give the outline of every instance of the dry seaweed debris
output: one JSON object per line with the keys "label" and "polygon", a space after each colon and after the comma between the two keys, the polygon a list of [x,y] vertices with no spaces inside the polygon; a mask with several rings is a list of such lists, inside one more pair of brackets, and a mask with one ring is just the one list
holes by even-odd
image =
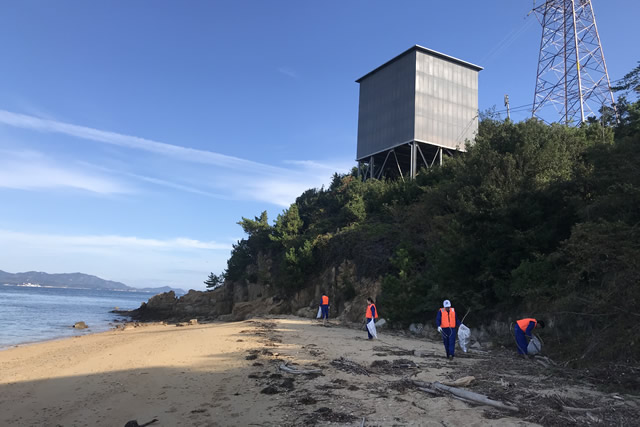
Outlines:
{"label": "dry seaweed debris", "polygon": [[370,366],[370,372],[375,372],[381,374],[401,374],[407,370],[418,369],[418,365],[414,362],[408,359],[397,359],[392,361],[384,360],[377,360],[372,362]]}
{"label": "dry seaweed debris", "polygon": [[366,368],[354,361],[342,357],[333,360],[329,363],[337,369],[353,374],[370,376],[370,372]]}

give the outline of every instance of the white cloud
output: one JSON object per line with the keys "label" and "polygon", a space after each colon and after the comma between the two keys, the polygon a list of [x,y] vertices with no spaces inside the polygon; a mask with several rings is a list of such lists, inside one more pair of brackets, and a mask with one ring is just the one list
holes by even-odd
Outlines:
{"label": "white cloud", "polygon": [[204,289],[203,282],[210,272],[223,272],[232,244],[213,241],[205,241],[182,237],[167,239],[142,238],[134,236],[104,235],[70,235],[23,232],[0,229],[0,258],[1,262],[0,269],[12,272],[37,270],[52,273],[62,273],[79,272],[96,275],[105,279],[119,281],[134,287],[153,287],[166,285],[183,288]]}
{"label": "white cloud", "polygon": [[168,181],[166,180],[133,173],[104,167],[85,162],[80,162],[81,164],[86,165],[92,168],[115,174],[122,175],[153,184],[177,190],[201,195],[220,199],[224,199],[229,197],[222,194],[213,193],[190,186]]}
{"label": "white cloud", "polygon": [[25,190],[52,189],[66,187],[102,194],[108,194],[127,193],[132,191],[120,182],[103,176],[80,170],[75,170],[61,166],[50,160],[40,153],[33,151],[27,151],[13,152],[5,150],[0,150],[0,187]]}
{"label": "white cloud", "polygon": [[[185,185],[176,179],[152,177],[144,174],[102,168],[111,173],[116,173],[157,185],[168,187],[178,190],[224,199],[241,199],[265,202],[285,207],[294,202],[296,197],[309,188],[316,188],[328,184],[334,172],[348,172],[353,164],[343,161],[330,164],[307,160],[292,160],[284,162],[291,168],[270,165],[214,152],[173,145],[134,136],[127,135],[21,114],[0,110],[0,124],[48,133],[56,133],[161,155],[169,162],[181,161],[216,166],[215,168],[192,168],[180,177],[182,182],[191,176],[192,185]],[[99,192],[116,192],[123,189],[114,185],[114,181],[102,181],[96,176],[91,179],[73,179],[60,171],[56,176],[61,186],[76,182]],[[174,167],[166,167],[163,173],[169,175],[176,173]],[[28,183],[27,176],[21,173],[23,181]],[[215,194],[208,190],[215,188]],[[37,181],[42,183],[43,179]]]}
{"label": "white cloud", "polygon": [[128,135],[107,131],[46,119],[0,110],[0,123],[15,127],[43,132],[58,133],[85,139],[154,153],[185,161],[208,164],[235,169],[240,168],[256,168],[264,172],[276,173],[280,172],[280,168],[248,160],[213,152],[179,146]]}
{"label": "white cloud", "polygon": [[280,67],[277,71],[289,77],[296,79],[299,77],[297,73],[293,70],[287,67]]}
{"label": "white cloud", "polygon": [[71,250],[87,250],[93,248],[101,248],[121,250],[147,249],[170,250],[231,250],[231,244],[208,241],[202,241],[181,237],[163,240],[137,237],[133,236],[103,235],[73,235],[39,234],[9,231],[0,229],[0,239],[4,245],[15,245],[48,247]]}
{"label": "white cloud", "polygon": [[321,162],[313,160],[285,160],[284,163],[299,166],[314,173],[329,173],[331,174],[335,172],[342,173],[349,172],[354,165],[354,163],[350,161],[339,160],[335,162],[329,163]]}

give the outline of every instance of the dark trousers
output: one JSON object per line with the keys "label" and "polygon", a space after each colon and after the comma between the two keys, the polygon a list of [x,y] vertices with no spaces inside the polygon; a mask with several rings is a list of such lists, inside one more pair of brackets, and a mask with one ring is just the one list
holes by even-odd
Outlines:
{"label": "dark trousers", "polygon": [[[370,328],[366,327],[368,335],[368,339],[373,339],[373,337],[369,331],[369,329]],[[373,318],[368,318],[366,323],[373,322]]]}
{"label": "dark trousers", "polygon": [[328,319],[329,311],[329,306],[327,305],[321,305],[322,317],[322,319]]}
{"label": "dark trousers", "polygon": [[447,357],[454,356],[455,347],[456,333],[456,328],[442,328],[442,332],[441,332],[446,353]]}
{"label": "dark trousers", "polygon": [[528,344],[527,339],[525,334],[520,327],[516,324],[514,329],[515,333],[515,337],[517,345],[518,354],[525,354],[525,356],[528,352],[527,350]]}

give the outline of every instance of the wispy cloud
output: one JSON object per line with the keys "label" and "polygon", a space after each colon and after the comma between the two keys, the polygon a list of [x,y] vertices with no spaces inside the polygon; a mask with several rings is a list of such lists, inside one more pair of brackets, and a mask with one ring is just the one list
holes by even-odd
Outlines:
{"label": "wispy cloud", "polygon": [[[275,166],[209,151],[190,148],[119,133],[91,128],[63,122],[0,110],[0,124],[25,129],[47,133],[57,133],[88,140],[156,154],[170,162],[185,162],[217,167],[191,168],[185,174],[192,177],[192,185],[185,184],[182,180],[172,179],[171,175],[177,173],[175,167],[166,167],[163,171],[163,177],[151,176],[147,173],[111,169],[103,171],[182,191],[228,200],[235,199],[254,200],[288,207],[305,189],[320,187],[328,182],[334,172],[347,172],[351,166],[345,161],[326,163],[307,160],[294,160],[285,162],[289,167]],[[59,170],[57,181],[63,184],[77,182],[94,189],[94,191],[115,192],[123,189],[115,186],[111,187],[107,185],[109,181],[102,182],[99,178],[74,180],[64,175],[63,170]],[[21,174],[21,182],[27,182],[27,176]],[[97,171],[102,167],[94,166]]]}
{"label": "wispy cloud", "polygon": [[350,171],[354,164],[353,162],[343,160],[339,160],[334,162],[329,163],[312,160],[285,160],[283,163],[301,167],[306,170],[325,173],[344,172]]}
{"label": "wispy cloud", "polygon": [[221,243],[213,241],[203,241],[182,237],[163,240],[157,239],[143,238],[132,236],[104,235],[70,235],[26,233],[0,229],[0,240],[6,245],[16,244],[43,247],[49,246],[69,250],[83,250],[93,248],[103,248],[123,250],[149,249],[168,250],[231,250],[232,246],[230,243]]}
{"label": "wispy cloud", "polygon": [[228,196],[199,189],[192,186],[185,185],[161,179],[148,176],[105,167],[85,162],[79,162],[81,163],[95,169],[114,174],[127,176],[141,181],[177,190],[214,198],[219,199],[226,199]]}
{"label": "wispy cloud", "polygon": [[281,169],[261,163],[213,152],[164,143],[144,138],[107,131],[21,114],[0,110],[0,123],[14,127],[52,133],[58,133],[80,138],[154,153],[190,162],[209,164],[233,169],[242,168],[256,168],[265,172],[277,173]]}
{"label": "wispy cloud", "polygon": [[278,71],[279,72],[289,77],[296,79],[299,77],[297,73],[293,70],[289,68],[285,67],[281,67],[277,69]]}
{"label": "wispy cloud", "polygon": [[16,151],[0,150],[0,187],[24,190],[52,189],[61,188],[71,188],[101,194],[128,193],[132,190],[119,181],[83,170],[78,170],[57,164],[42,154],[34,151]]}

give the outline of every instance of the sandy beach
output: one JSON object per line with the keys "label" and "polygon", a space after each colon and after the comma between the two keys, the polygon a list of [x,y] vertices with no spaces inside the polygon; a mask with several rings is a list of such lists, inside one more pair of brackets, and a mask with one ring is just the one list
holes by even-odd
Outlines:
{"label": "sandy beach", "polygon": [[[418,425],[528,425],[525,412],[515,416],[484,406],[474,405],[445,396],[431,396],[405,385],[412,380],[431,382],[457,379],[483,360],[466,354],[452,362],[445,360],[440,342],[380,333],[379,340],[367,340],[365,331],[336,325],[324,327],[313,320],[287,316],[275,318],[263,318],[231,323],[213,323],[184,326],[150,324],[68,339],[21,346],[0,351],[0,426],[124,426],[128,420],[137,420],[140,424],[157,419],[153,426],[346,425],[365,426]],[[284,361],[295,369],[320,369],[322,374],[296,375],[278,369]],[[368,368],[368,372],[349,371],[341,361]]]}

